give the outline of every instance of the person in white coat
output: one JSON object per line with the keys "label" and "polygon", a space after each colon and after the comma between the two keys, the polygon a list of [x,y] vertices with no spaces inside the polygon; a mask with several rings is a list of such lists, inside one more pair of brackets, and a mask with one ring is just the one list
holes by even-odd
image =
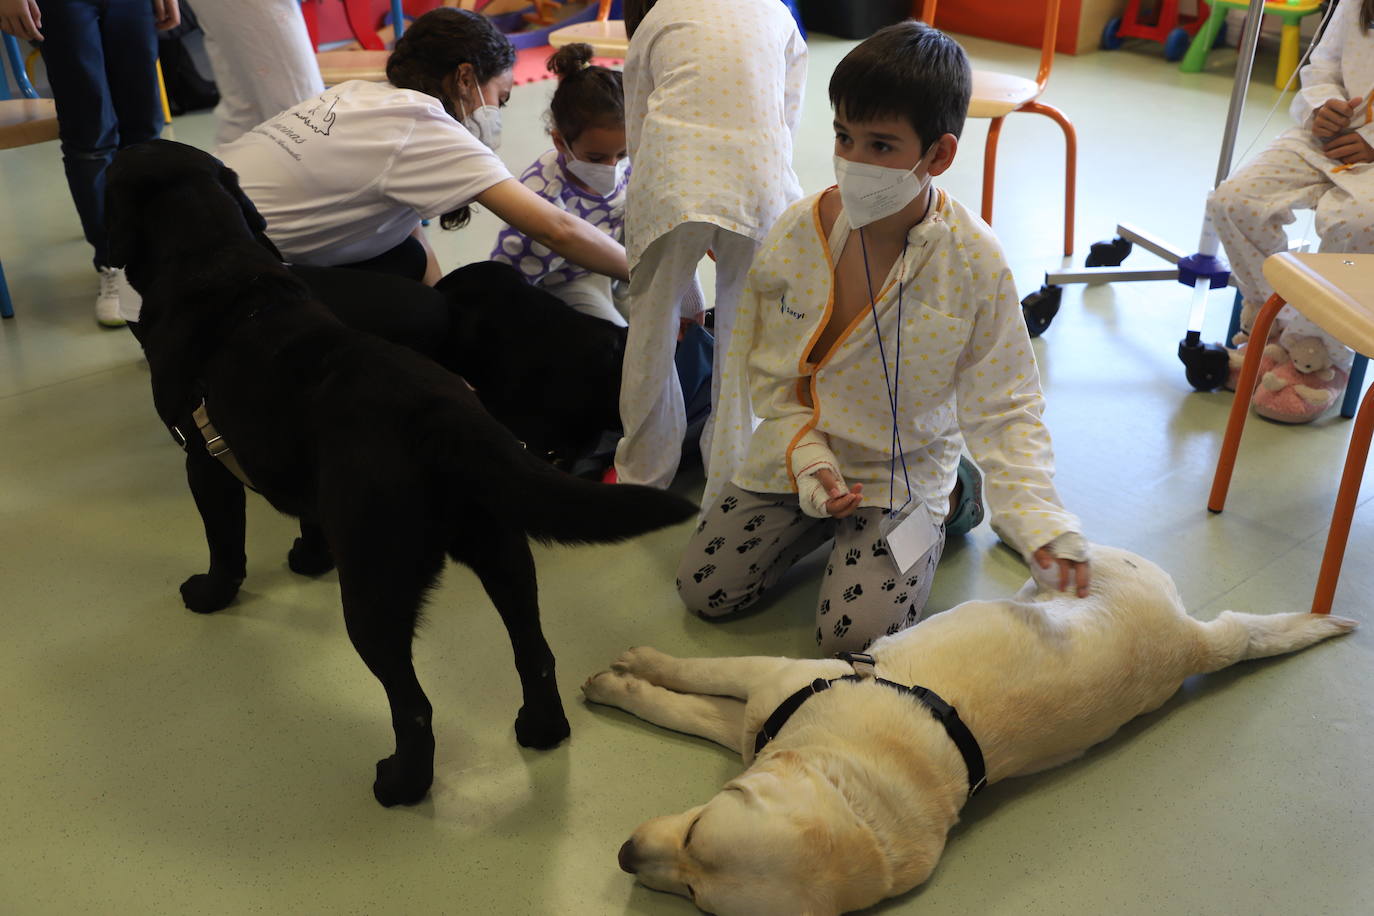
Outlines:
{"label": "person in white coat", "polygon": [[[667,487],[677,470],[686,427],[684,403],[673,364],[680,318],[691,318],[703,300],[695,276],[699,262],[710,250],[716,261],[715,325],[717,358],[722,355],[753,254],[777,218],[802,193],[791,162],[805,79],[806,47],[785,4],[773,0],[631,0],[624,9],[631,42],[624,70],[629,155],[634,164],[628,188],[625,241],[631,271],[628,336],[620,406],[624,434],[616,450],[616,472],[620,481]],[[712,428],[709,422],[701,440],[706,456]]]}
{"label": "person in white coat", "polygon": [[[1254,316],[1273,291],[1261,272],[1264,259],[1288,247],[1284,226],[1295,221],[1294,209],[1313,209],[1322,252],[1374,252],[1374,84],[1374,0],[1340,0],[1308,64],[1300,70],[1301,88],[1290,105],[1295,124],[1213,191],[1207,202],[1207,215],[1222,242],[1242,297],[1242,331],[1247,333]],[[1352,352],[1328,335],[1322,335],[1334,365],[1344,372],[1351,368]],[[1280,326],[1296,314],[1290,305],[1279,316]]]}
{"label": "person in white coat", "polygon": [[216,145],[225,145],[272,117],[306,99],[318,96],[324,88],[316,56],[305,26],[299,0],[196,0],[193,7],[205,36],[205,47],[221,97],[215,111],[217,122]]}
{"label": "person in white coat", "polygon": [[980,497],[975,491],[956,492],[962,447],[967,446],[986,476],[993,529],[1034,567],[1057,571],[1058,586],[1086,595],[1090,576],[1079,520],[1064,508],[1053,485],[1053,457],[1035,360],[1006,261],[988,225],[930,183],[952,165],[972,90],[969,63],[958,43],[925,24],[909,21],[880,30],[845,57],[831,78],[837,186],[795,203],[778,221],[756,259],[727,353],[702,518],[679,567],[677,587],[688,609],[713,620],[754,604],[799,558],[830,541],[832,545],[816,613],[816,639],[823,651],[856,650],[919,620],[957,503]]}

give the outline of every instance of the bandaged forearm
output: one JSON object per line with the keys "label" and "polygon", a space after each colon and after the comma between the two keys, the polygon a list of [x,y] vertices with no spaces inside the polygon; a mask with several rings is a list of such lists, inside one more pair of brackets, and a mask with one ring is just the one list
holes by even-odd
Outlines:
{"label": "bandaged forearm", "polygon": [[825,518],[829,516],[825,506],[831,497],[816,475],[823,470],[830,470],[841,487],[848,491],[835,456],[822,433],[812,430],[804,434],[788,455],[790,468],[796,481],[800,506],[807,515],[818,518]]}
{"label": "bandaged forearm", "polygon": [[1086,562],[1088,558],[1088,542],[1079,532],[1066,532],[1059,535],[1043,546],[1056,558],[1069,560],[1075,562]]}

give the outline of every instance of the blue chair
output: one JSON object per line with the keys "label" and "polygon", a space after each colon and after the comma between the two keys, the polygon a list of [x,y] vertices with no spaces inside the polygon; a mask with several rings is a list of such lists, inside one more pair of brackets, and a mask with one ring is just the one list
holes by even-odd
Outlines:
{"label": "blue chair", "polygon": [[[0,149],[23,146],[57,139],[57,121],[54,103],[48,99],[41,99],[29,80],[24,67],[19,41],[12,35],[3,33],[2,37],[10,73],[20,97],[14,98],[4,74],[4,68],[0,66]],[[13,305],[2,268],[0,265],[0,318],[14,317]]]}

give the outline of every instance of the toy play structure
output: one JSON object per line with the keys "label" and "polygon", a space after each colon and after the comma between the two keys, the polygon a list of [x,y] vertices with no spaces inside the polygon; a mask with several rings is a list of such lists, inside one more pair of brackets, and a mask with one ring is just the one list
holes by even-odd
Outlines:
{"label": "toy play structure", "polygon": [[1198,15],[1186,16],[1180,12],[1180,0],[1159,0],[1151,8],[1142,10],[1142,0],[1130,0],[1123,16],[1108,20],[1102,35],[1101,46],[1102,50],[1115,50],[1121,47],[1125,39],[1132,38],[1143,39],[1163,44],[1166,59],[1173,61],[1183,58],[1193,37],[1199,32],[1207,18],[1208,3],[1204,0],[1198,0]]}
{"label": "toy play structure", "polygon": [[[1286,87],[1296,70],[1300,52],[1300,35],[1301,19],[1321,10],[1322,0],[1265,0],[1264,14],[1276,16],[1281,20],[1280,50],[1274,85],[1281,90]],[[1224,37],[1226,14],[1233,9],[1246,10],[1250,0],[1211,0],[1211,14],[1196,35],[1183,58],[1180,70],[1184,72],[1202,72],[1209,50],[1218,45]]]}

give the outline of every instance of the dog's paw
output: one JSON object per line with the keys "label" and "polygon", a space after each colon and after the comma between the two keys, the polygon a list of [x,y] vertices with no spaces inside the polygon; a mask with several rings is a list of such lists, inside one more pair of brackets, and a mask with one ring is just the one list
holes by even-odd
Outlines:
{"label": "dog's paw", "polygon": [[185,580],[179,588],[185,607],[196,613],[211,613],[227,607],[234,599],[241,583],[238,579],[226,580],[207,573],[194,575]]}
{"label": "dog's paw", "polygon": [[314,577],[325,574],[334,568],[334,561],[325,544],[310,544],[298,536],[288,554],[287,561],[289,569],[296,574]]}
{"label": "dog's paw", "polygon": [[584,697],[588,702],[610,706],[621,707],[628,696],[635,692],[643,682],[634,676],[620,671],[606,670],[593,675],[584,682],[581,689]]}
{"label": "dog's paw", "polygon": [[524,747],[542,750],[553,748],[570,735],[570,726],[561,708],[550,711],[533,710],[527,705],[521,707],[514,724],[515,733],[518,743]]}
{"label": "dog's paw", "polygon": [[655,676],[672,657],[652,647],[643,646],[632,648],[623,653],[612,663],[611,671],[634,676],[656,684]]}
{"label": "dog's paw", "polygon": [[432,759],[419,766],[405,766],[395,754],[378,762],[376,766],[376,777],[373,787],[374,797],[384,808],[398,805],[414,805],[423,800],[428,793],[432,780]]}

